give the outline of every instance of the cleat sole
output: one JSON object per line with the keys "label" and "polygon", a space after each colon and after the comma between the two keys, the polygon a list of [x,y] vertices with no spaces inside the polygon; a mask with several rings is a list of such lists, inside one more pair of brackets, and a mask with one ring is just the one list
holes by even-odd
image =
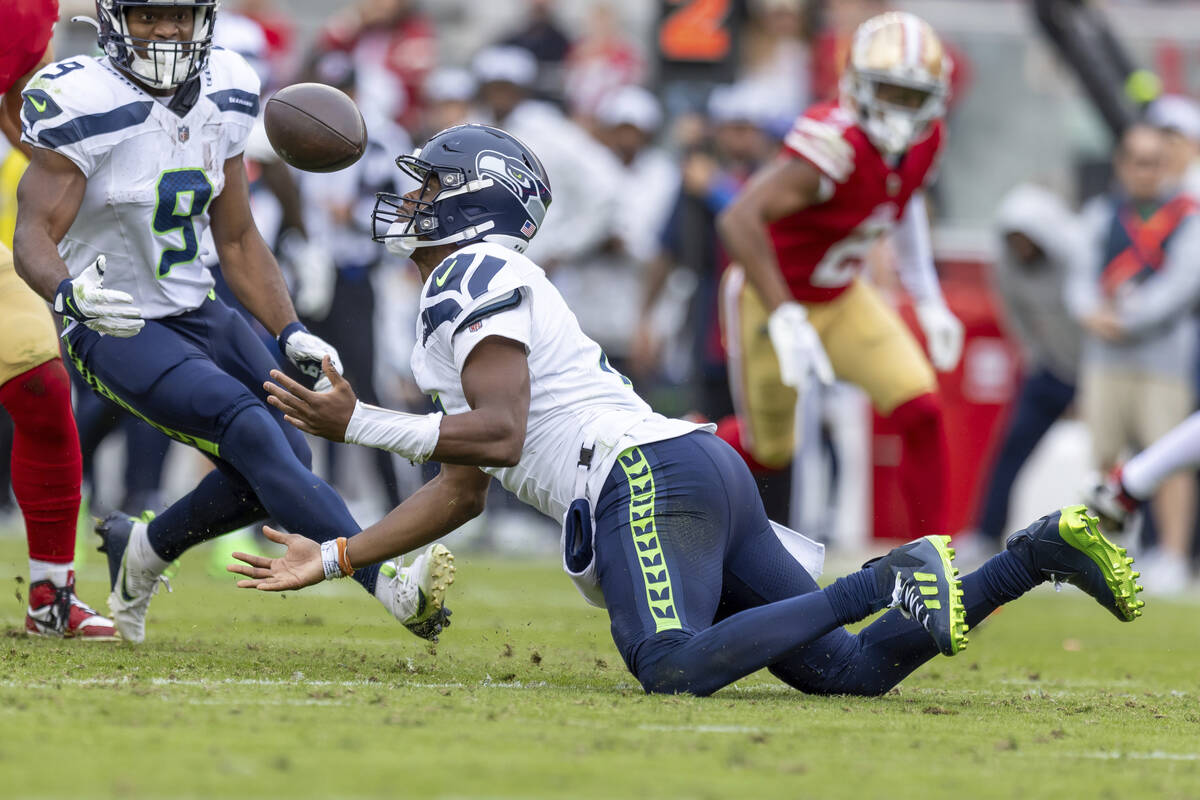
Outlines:
{"label": "cleat sole", "polygon": [[1118,547],[1106,538],[1101,531],[1097,517],[1089,515],[1085,506],[1078,505],[1062,508],[1058,531],[1062,540],[1086,555],[1101,571],[1108,587],[1114,598],[1118,618],[1128,622],[1141,615],[1145,602],[1137,597],[1143,587],[1135,582],[1140,573],[1133,570],[1133,559],[1128,557],[1125,549]]}
{"label": "cleat sole", "polygon": [[953,567],[954,548],[950,547],[951,537],[947,535],[934,535],[924,537],[932,543],[942,560],[943,572],[950,584],[948,595],[950,607],[951,633],[951,650],[944,655],[956,655],[966,648],[968,641],[967,635],[968,628],[965,617],[965,607],[962,600],[963,595],[962,582],[957,579],[958,570]]}
{"label": "cleat sole", "polygon": [[447,589],[454,583],[456,569],[454,565],[454,556],[447,548],[440,544],[434,544],[429,553],[429,557],[432,562],[430,573],[432,579],[431,590],[431,596],[427,599],[437,608],[442,609]]}

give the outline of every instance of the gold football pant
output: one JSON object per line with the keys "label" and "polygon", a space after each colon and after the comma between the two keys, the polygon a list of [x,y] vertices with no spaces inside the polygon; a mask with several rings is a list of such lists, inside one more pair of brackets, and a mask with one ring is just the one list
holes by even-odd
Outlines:
{"label": "gold football pant", "polygon": [[[868,285],[856,279],[845,292],[829,302],[804,305],[838,378],[863,388],[880,414],[887,415],[906,402],[936,390],[935,374],[917,340],[895,311]],[[728,361],[729,380],[736,412],[741,424],[742,445],[763,467],[780,468],[790,463],[793,454],[796,392],[782,384],[777,356],[767,333],[767,311],[739,266],[731,265],[723,277],[721,291],[721,323]]]}
{"label": "gold football pant", "polygon": [[14,271],[11,251],[0,244],[0,385],[23,373],[59,356],[57,333],[51,314],[46,304]]}

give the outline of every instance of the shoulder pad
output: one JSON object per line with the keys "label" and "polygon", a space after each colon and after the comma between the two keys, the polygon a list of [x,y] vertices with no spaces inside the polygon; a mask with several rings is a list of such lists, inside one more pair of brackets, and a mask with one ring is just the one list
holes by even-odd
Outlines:
{"label": "shoulder pad", "polygon": [[35,74],[24,89],[21,113],[25,137],[36,145],[56,149],[99,135],[112,133],[141,123],[148,117],[154,101],[92,58],[80,57],[50,64]]}
{"label": "shoulder pad", "polygon": [[240,112],[252,119],[256,118],[259,112],[259,101],[261,85],[258,75],[242,56],[233,51],[215,46],[210,53],[207,79],[203,92],[222,111]]}
{"label": "shoulder pad", "polygon": [[466,312],[472,312],[482,305],[487,305],[499,294],[508,295],[523,284],[509,265],[507,259],[490,251],[503,248],[472,246],[456,252],[448,257],[431,273],[421,298],[422,344],[444,323],[453,323],[452,330],[457,328],[459,319]]}
{"label": "shoulder pad", "polygon": [[798,118],[784,140],[785,146],[812,164],[823,173],[838,183],[844,183],[855,170],[855,150],[853,145],[846,140],[844,133],[847,126],[840,124],[836,110],[819,119],[805,115]]}

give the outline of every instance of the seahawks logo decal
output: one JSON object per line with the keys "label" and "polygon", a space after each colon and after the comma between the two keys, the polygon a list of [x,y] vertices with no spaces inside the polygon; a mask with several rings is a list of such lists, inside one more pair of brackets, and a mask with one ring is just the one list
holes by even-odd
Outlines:
{"label": "seahawks logo decal", "polygon": [[547,205],[543,192],[544,184],[535,177],[521,160],[492,150],[483,150],[476,155],[475,172],[480,177],[489,177],[504,186],[518,198],[535,219],[540,219],[544,216]]}

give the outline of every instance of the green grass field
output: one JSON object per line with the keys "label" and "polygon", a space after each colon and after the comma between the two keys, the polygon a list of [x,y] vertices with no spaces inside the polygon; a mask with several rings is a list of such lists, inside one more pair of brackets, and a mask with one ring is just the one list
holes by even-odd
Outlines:
{"label": "green grass field", "polygon": [[[9,585],[0,622],[9,634],[0,646],[0,798],[119,797],[675,798],[1200,797],[1200,640],[1194,604],[1151,601],[1142,620],[1123,626],[1075,589],[1040,590],[976,630],[968,650],[953,660],[938,658],[883,699],[808,697],[787,689],[764,672],[706,699],[645,696],[626,672],[609,637],[605,615],[586,606],[552,562],[521,562],[459,554],[454,623],[434,649],[405,632],[350,582],[282,596],[242,591],[205,573],[207,553],[186,559],[171,593],[156,597],[144,646],[29,640],[22,631],[26,566],[22,539],[0,537],[0,568]],[[81,571],[80,593],[101,608],[107,587],[99,556]]]}

